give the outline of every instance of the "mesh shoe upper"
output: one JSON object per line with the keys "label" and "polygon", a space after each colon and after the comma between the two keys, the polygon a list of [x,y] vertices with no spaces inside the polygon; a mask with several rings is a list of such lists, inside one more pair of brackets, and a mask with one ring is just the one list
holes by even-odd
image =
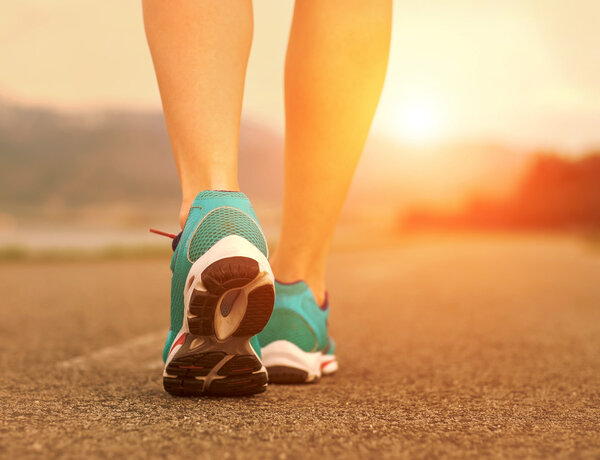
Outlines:
{"label": "mesh shoe upper", "polygon": [[189,244],[188,251],[188,258],[190,262],[197,260],[217,242],[223,238],[230,235],[237,235],[246,239],[263,252],[267,256],[267,245],[263,234],[258,226],[256,218],[252,218],[245,212],[233,207],[227,206],[221,206],[210,211],[205,215],[197,226]]}

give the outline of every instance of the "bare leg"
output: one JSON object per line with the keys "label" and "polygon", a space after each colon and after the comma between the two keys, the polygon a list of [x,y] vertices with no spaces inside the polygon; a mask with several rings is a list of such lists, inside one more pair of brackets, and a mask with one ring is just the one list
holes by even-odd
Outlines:
{"label": "bare leg", "polygon": [[145,28],[157,76],[168,130],[182,187],[182,203],[180,221],[183,228],[191,203],[199,191],[212,189],[239,190],[237,175],[237,160],[241,111],[246,68],[252,39],[253,27],[252,0],[143,0]]}
{"label": "bare leg", "polygon": [[330,243],[356,166],[362,152],[383,84],[387,63],[391,29],[392,0],[297,0],[288,48],[285,75],[286,126],[284,203],[281,239],[271,262],[275,275],[280,281],[291,282],[301,279],[307,282],[319,303],[324,300],[326,259]]}

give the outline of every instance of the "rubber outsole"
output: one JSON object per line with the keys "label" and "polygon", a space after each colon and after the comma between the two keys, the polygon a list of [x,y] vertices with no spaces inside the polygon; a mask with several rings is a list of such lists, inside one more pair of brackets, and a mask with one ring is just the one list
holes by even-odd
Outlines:
{"label": "rubber outsole", "polygon": [[[267,372],[248,341],[265,327],[272,313],[275,293],[272,283],[258,285],[251,290],[251,285],[256,284],[262,275],[258,261],[249,257],[236,256],[216,260],[201,272],[202,289],[194,289],[190,298],[186,321],[188,329],[174,346],[182,345],[167,363],[163,375],[163,386],[168,393],[179,396],[197,396],[202,395],[231,396],[256,394],[266,390]],[[236,328],[224,339],[217,338],[215,316],[228,317],[235,306],[245,301],[245,311]],[[190,287],[195,281],[192,276],[187,282]]]}
{"label": "rubber outsole", "polygon": [[[306,371],[287,366],[271,366],[267,368],[269,382],[279,384],[302,384],[307,383],[309,375]],[[318,379],[317,378],[312,381],[317,383]]]}
{"label": "rubber outsole", "polygon": [[[162,378],[165,390],[171,394],[179,396],[189,396],[210,395],[221,396],[246,395],[260,393],[266,390],[267,378],[266,372],[262,371],[263,365],[254,355],[241,355],[230,357],[224,352],[207,352],[196,354],[177,356],[167,366],[166,372],[174,376]],[[205,388],[206,380],[196,378],[207,376],[215,371],[218,377],[210,381],[209,385]],[[224,360],[224,364],[220,364]]]}

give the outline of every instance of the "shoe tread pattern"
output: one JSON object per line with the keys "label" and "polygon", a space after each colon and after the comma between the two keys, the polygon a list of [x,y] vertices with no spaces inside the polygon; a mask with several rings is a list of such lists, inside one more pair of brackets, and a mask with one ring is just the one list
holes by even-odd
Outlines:
{"label": "shoe tread pattern", "polygon": [[303,384],[307,382],[308,376],[308,372],[303,370],[292,367],[286,366],[271,366],[267,368],[268,374],[268,378],[269,382],[273,383],[282,384]]}

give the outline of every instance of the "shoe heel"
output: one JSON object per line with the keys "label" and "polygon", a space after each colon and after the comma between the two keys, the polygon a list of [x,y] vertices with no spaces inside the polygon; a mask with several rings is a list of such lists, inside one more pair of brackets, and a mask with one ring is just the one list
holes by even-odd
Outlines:
{"label": "shoe heel", "polygon": [[188,396],[211,395],[248,395],[266,391],[267,371],[250,343],[250,339],[265,327],[272,313],[275,295],[273,275],[265,255],[244,238],[232,235],[218,242],[199,259],[194,262],[189,272],[184,289],[184,320],[180,331],[168,355],[163,373],[163,382],[165,390],[173,395]]}

